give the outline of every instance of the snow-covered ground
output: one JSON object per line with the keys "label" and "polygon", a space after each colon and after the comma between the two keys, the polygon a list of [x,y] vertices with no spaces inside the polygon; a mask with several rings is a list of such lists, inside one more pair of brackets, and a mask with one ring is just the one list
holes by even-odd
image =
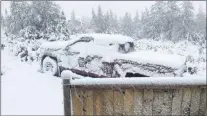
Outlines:
{"label": "snow-covered ground", "polygon": [[2,115],[63,115],[64,113],[63,107],[63,103],[62,80],[59,78],[53,77],[49,75],[45,74],[43,74],[37,71],[39,65],[35,63],[31,64],[23,62],[19,62],[21,61],[18,58],[8,54],[10,52],[6,49],[1,51],[1,69],[3,73],[1,77],[1,88],[2,86],[1,95],[2,99],[1,100],[1,107]]}
{"label": "snow-covered ground", "polygon": [[[9,37],[2,37],[2,43],[8,46],[3,49],[5,50],[1,50],[1,71],[3,74],[1,77],[2,97],[1,110],[3,115],[64,115],[63,105],[63,101],[62,80],[59,78],[43,73],[38,72],[39,66],[35,59],[33,62],[21,62],[21,59],[17,56],[14,55],[19,43],[23,44],[18,39],[16,43],[16,38],[12,39]],[[142,50],[147,50],[155,52],[160,52],[173,54],[174,52],[180,54],[192,56],[193,61],[189,62],[196,66],[198,69],[197,74],[191,75],[187,73],[184,74],[184,77],[193,77],[197,78],[202,77],[206,77],[206,49],[202,49],[200,56],[198,54],[198,48],[185,49],[185,44],[181,43],[180,47],[175,46],[174,44],[169,42],[168,43],[149,41],[151,40],[136,41],[137,46],[136,48],[138,52],[142,52]],[[42,45],[45,41],[39,41]],[[37,52],[33,50],[34,54]],[[196,55],[194,53],[196,49]],[[190,53],[186,53],[187,50]],[[8,43],[11,42],[11,44]],[[28,43],[25,44],[28,45]],[[154,57],[155,56],[149,56]]]}

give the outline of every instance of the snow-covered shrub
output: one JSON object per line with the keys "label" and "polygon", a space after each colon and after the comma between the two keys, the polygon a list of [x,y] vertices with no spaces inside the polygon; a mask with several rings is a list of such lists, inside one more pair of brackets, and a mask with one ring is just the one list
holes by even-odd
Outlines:
{"label": "snow-covered shrub", "polygon": [[42,33],[41,33],[33,26],[29,26],[21,30],[20,31],[19,33],[20,37],[24,37],[22,38],[31,40],[34,39],[32,40],[37,39],[43,38],[42,37]]}
{"label": "snow-covered shrub", "polygon": [[138,50],[149,50],[163,52],[168,53],[172,53],[172,49],[174,45],[174,43],[169,41],[164,42],[158,41],[147,39],[139,39],[141,40],[137,40],[135,44],[136,44],[137,51]]}
{"label": "snow-covered shrub", "polygon": [[5,46],[4,44],[1,44],[1,50],[3,50]]}
{"label": "snow-covered shrub", "polygon": [[157,41],[149,39],[140,39],[135,42],[136,48],[136,50],[147,50],[161,52],[172,54],[178,54],[184,56],[186,56],[187,60],[186,64],[188,68],[189,73],[193,74],[199,72],[197,71],[202,71],[206,70],[206,48],[205,46],[197,45],[193,43],[185,41],[181,41],[177,43],[174,43],[170,41]]}

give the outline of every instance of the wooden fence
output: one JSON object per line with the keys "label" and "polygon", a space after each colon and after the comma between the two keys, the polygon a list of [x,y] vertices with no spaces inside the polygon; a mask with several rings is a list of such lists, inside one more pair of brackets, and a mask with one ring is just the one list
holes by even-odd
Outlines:
{"label": "wooden fence", "polygon": [[[72,80],[64,78],[63,82],[65,115],[207,115],[206,98],[206,79],[203,78],[197,81],[188,79],[188,82],[180,81],[180,80],[171,84],[162,80],[160,83],[159,78],[150,82],[150,83],[145,80],[138,78],[134,79],[130,78],[126,79],[115,78],[111,79],[107,78],[103,79],[78,79]],[[148,80],[152,78],[147,78]],[[110,81],[108,84],[108,80]]]}

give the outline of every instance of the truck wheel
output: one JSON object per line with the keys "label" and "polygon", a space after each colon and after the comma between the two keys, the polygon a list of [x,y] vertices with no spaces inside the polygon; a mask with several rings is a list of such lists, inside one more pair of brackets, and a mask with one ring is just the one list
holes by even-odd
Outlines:
{"label": "truck wheel", "polygon": [[58,76],[58,66],[57,61],[49,57],[47,57],[43,60],[42,67],[43,72],[48,73],[54,76]]}

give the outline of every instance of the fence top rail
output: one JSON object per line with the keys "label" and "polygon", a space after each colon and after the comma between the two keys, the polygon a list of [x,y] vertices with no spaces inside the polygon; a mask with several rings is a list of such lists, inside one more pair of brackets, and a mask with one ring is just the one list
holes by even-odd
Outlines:
{"label": "fence top rail", "polygon": [[[205,86],[207,85],[206,78],[205,76],[201,77],[200,76],[196,77],[148,77],[124,78],[88,78],[70,79],[74,77],[74,75],[63,74],[62,77],[65,82],[64,81],[64,85],[81,86],[97,86],[95,87],[102,86],[110,86],[108,85],[115,86],[170,86],[178,86],[176,87],[185,86]],[[67,82],[66,80],[71,80]]]}
{"label": "fence top rail", "polygon": [[145,78],[95,78],[77,79],[71,80],[71,85],[105,85],[126,85],[124,84],[131,85],[206,85],[206,77],[199,77],[195,78],[189,77],[183,77],[179,78],[173,77],[147,77]]}

